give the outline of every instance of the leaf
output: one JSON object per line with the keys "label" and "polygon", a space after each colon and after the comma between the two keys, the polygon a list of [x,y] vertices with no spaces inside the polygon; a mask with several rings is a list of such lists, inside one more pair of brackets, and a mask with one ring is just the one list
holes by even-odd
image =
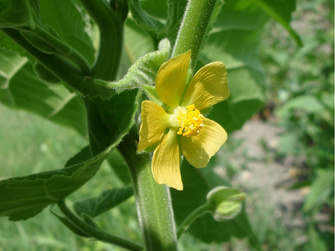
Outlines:
{"label": "leaf", "polygon": [[[168,38],[173,45],[178,32],[178,27],[180,26],[181,20],[185,10],[187,2],[187,0],[182,0],[176,1],[170,0],[158,1],[148,0],[146,1],[142,1],[140,7],[138,7],[139,4],[137,0],[130,8],[132,15],[139,25],[151,35],[153,39],[162,38]],[[158,20],[165,20],[165,26],[161,23],[154,23]],[[158,17],[158,19],[152,18],[154,17]]]}
{"label": "leaf", "polygon": [[302,110],[306,112],[313,113],[320,113],[325,110],[324,106],[316,97],[307,95],[302,95],[304,96],[299,96],[294,98],[289,101],[277,111],[278,116],[284,116],[290,114],[290,111],[293,110],[297,109]]}
{"label": "leaf", "polygon": [[290,23],[292,18],[291,17],[292,12],[295,11],[296,3],[296,1],[288,0],[254,0],[254,2],[258,4],[265,12],[279,23],[286,29],[297,44],[300,48],[302,46],[302,42],[301,39],[297,33],[291,28]]}
{"label": "leaf", "polygon": [[158,1],[152,0],[146,0],[144,1],[142,0],[141,3],[142,8],[150,15],[156,17],[157,17],[160,19],[166,19],[167,17],[167,2],[170,0],[162,0]]}
{"label": "leaf", "polygon": [[107,159],[109,164],[119,179],[126,185],[130,185],[132,182],[128,166],[123,157],[120,153],[117,148],[115,148]]}
{"label": "leaf", "polygon": [[107,190],[101,193],[101,195],[95,198],[91,198],[80,201],[75,203],[73,207],[74,211],[79,215],[83,213],[93,218],[109,210],[128,199],[133,195],[133,187],[126,187],[124,188],[115,188]]}
{"label": "leaf", "polygon": [[82,10],[71,1],[45,0],[40,0],[40,4],[41,20],[44,25],[51,31],[56,32],[58,36],[70,46],[77,51],[92,65],[94,61],[95,57],[95,50],[91,42],[91,40],[85,30],[89,28],[86,24],[80,12],[84,10]]}
{"label": "leaf", "polygon": [[231,95],[227,100],[214,106],[208,117],[213,120],[219,123],[226,129],[228,133],[241,128],[244,123],[255,113],[259,110],[264,103],[265,99],[264,95],[265,75],[259,61],[257,56],[258,32],[250,31],[222,31],[217,33],[212,33],[202,51],[199,60],[201,62],[208,63],[211,61],[223,61],[227,68],[228,76],[228,85]]}
{"label": "leaf", "polygon": [[[261,1],[264,2],[269,6],[274,6],[281,2],[292,7],[291,0],[277,1],[257,0],[257,2],[244,0],[226,0],[214,24],[213,28],[210,32],[205,44],[199,55],[197,67],[198,68],[212,61],[222,61],[226,66],[228,74],[228,86],[231,92],[231,96],[225,101],[214,106],[209,115],[210,118],[220,123],[229,133],[235,130],[240,129],[245,122],[264,105],[265,74],[259,59],[257,47],[258,48],[260,41],[261,33],[265,24],[269,19],[262,6],[256,4]],[[278,11],[281,16],[287,21],[294,9],[281,6]]]}
{"label": "leaf", "polygon": [[11,38],[1,31],[1,28],[0,30],[0,48],[11,52],[16,52],[20,54],[21,56],[29,58],[32,61],[36,60],[25,50],[19,45],[12,40]]}
{"label": "leaf", "polygon": [[33,13],[33,9],[30,5],[30,1],[14,0],[1,0],[0,3],[0,28],[16,27],[20,27],[25,26],[33,28],[34,26]]}
{"label": "leaf", "polygon": [[135,88],[139,88],[143,85],[153,85],[155,81],[156,75],[158,71],[160,66],[169,58],[170,54],[170,49],[171,49],[169,41],[165,39],[160,42],[159,46],[159,50],[154,52],[149,53],[143,56],[133,64],[124,77],[124,78],[119,81],[115,82],[109,82],[101,80],[95,80],[95,83],[105,86],[109,88],[115,88],[119,90]]}
{"label": "leaf", "polygon": [[[167,3],[167,10],[163,10],[168,13],[167,14],[166,23],[164,27],[160,32],[160,37],[166,37],[170,40],[172,45],[173,45],[176,39],[179,28],[188,1],[186,0],[172,1],[174,0],[168,0]],[[152,1],[152,0],[148,2],[158,2],[156,1]],[[155,12],[157,12],[156,9]]]}
{"label": "leaf", "polygon": [[262,27],[266,22],[269,18],[268,17],[261,8],[252,1],[244,0],[225,0],[220,13],[218,14],[216,22],[214,24],[214,28],[212,32],[228,31],[229,30],[233,31],[234,30],[242,30],[247,31],[256,30]]}
{"label": "leaf", "polygon": [[[305,250],[311,251],[315,250],[322,251],[326,251],[331,249],[328,249],[324,239],[324,234],[317,231],[316,226],[315,226],[312,224],[311,223],[308,227],[308,232],[307,230],[308,238],[307,247]],[[333,241],[332,242],[333,244]]]}
{"label": "leaf", "polygon": [[[176,222],[179,226],[186,217],[198,207],[206,203],[206,196],[209,191],[218,186],[229,186],[229,184],[216,175],[213,171],[215,164],[214,156],[210,163],[206,168],[200,169],[196,169],[184,160],[182,164],[181,172],[184,186],[184,191],[178,191],[170,188],[171,193]],[[262,250],[255,235],[252,230],[244,209],[242,209],[241,213],[234,219],[222,222],[216,222],[211,214],[204,214],[192,223],[189,229],[189,233],[201,240],[208,243],[213,242],[218,242],[220,243],[229,241],[232,237],[241,238],[247,238],[251,246],[257,250]]]}
{"label": "leaf", "polygon": [[77,164],[85,162],[91,158],[92,156],[92,154],[90,150],[90,146],[89,145],[81,149],[77,154],[72,157],[66,162],[65,167],[68,167]]}
{"label": "leaf", "polygon": [[69,127],[74,129],[83,135],[87,135],[86,120],[86,113],[84,105],[78,96],[74,93],[69,92],[63,85],[53,85],[47,84],[39,79],[34,73],[33,67],[24,57],[20,57],[17,53],[6,51],[0,48],[0,56],[2,59],[0,63],[0,102],[7,106],[17,109],[23,109],[33,113],[37,114],[58,124]]}
{"label": "leaf", "polygon": [[319,169],[317,172],[317,176],[315,180],[314,180],[312,184],[310,193],[307,196],[305,200],[302,208],[304,212],[311,213],[314,211],[318,210],[322,205],[330,201],[334,194],[334,171],[331,167],[331,169],[325,169],[327,170]]}
{"label": "leaf", "polygon": [[222,61],[226,66],[228,74],[228,85],[231,95],[227,100],[214,106],[208,117],[222,125],[228,133],[241,128],[244,123],[248,119],[261,108],[265,100],[264,96],[265,76],[263,69],[259,61],[257,49],[260,33],[267,19],[265,15],[260,8],[249,1],[240,0],[238,1],[226,1],[222,8],[222,12],[218,16],[213,28],[199,56],[197,68],[204,64],[214,61]]}
{"label": "leaf", "polygon": [[53,204],[66,197],[84,184],[95,175],[104,159],[107,158],[111,150],[116,144],[112,145],[103,152],[85,162],[81,163],[65,168],[26,176],[22,177],[12,178],[0,181],[0,188],[1,192],[0,197],[0,216],[8,216],[10,220],[16,221],[23,220],[33,217],[42,211],[48,205]]}
{"label": "leaf", "polygon": [[148,53],[153,51],[155,49],[154,46],[153,42],[150,36],[140,27],[136,24],[134,20],[128,18],[125,23],[124,31],[125,35],[125,41],[124,45],[125,47],[125,51],[131,63],[132,64],[141,57]]}
{"label": "leaf", "polygon": [[59,83],[61,80],[50,71],[43,65],[39,62],[37,60],[34,65],[34,70],[38,77],[45,81],[49,83]]}
{"label": "leaf", "polygon": [[[85,100],[91,110],[89,112],[89,119],[92,119],[95,124],[89,123],[90,134],[94,139],[90,149],[94,156],[86,161],[87,156],[92,156],[86,147],[66,164],[71,165],[63,169],[35,174],[23,177],[14,178],[0,181],[0,216],[9,216],[10,220],[24,220],[36,215],[44,209],[47,205],[55,203],[64,198],[76,190],[96,174],[102,161],[109,156],[112,149],[118,144],[134,123],[134,114],[137,108],[136,98],[138,94],[137,90],[123,92],[114,96],[110,100],[106,101],[99,99]],[[92,104],[96,105],[99,104],[99,109],[100,113],[92,113]],[[102,151],[95,149],[94,143],[104,147]],[[103,126],[108,129],[105,131],[101,130],[101,121],[107,122]],[[99,117],[103,113],[103,120]],[[100,119],[95,122],[94,118]],[[97,117],[92,118],[93,114]]]}
{"label": "leaf", "polygon": [[119,94],[115,94],[110,100],[103,100],[99,98],[92,98],[94,99],[86,98],[84,99],[87,110],[90,144],[90,149],[93,155],[96,155],[105,150],[111,143],[120,141],[123,136],[127,133],[134,123],[134,116],[137,109],[137,103],[139,91],[135,88],[134,90],[124,91]]}
{"label": "leaf", "polygon": [[142,8],[139,0],[129,0],[128,2],[129,8],[132,14],[132,16],[140,26],[148,32],[151,36],[155,37],[157,32],[164,26],[161,22],[147,14]]}

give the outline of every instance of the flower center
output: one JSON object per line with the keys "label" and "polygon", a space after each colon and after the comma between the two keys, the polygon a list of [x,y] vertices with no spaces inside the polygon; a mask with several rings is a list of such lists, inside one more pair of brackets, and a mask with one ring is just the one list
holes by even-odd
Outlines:
{"label": "flower center", "polygon": [[195,108],[194,104],[187,106],[186,109],[180,108],[175,112],[177,112],[176,117],[179,125],[179,129],[177,133],[179,135],[190,137],[191,136],[197,136],[199,133],[201,128],[204,127],[203,121],[204,117],[200,112],[199,110]]}

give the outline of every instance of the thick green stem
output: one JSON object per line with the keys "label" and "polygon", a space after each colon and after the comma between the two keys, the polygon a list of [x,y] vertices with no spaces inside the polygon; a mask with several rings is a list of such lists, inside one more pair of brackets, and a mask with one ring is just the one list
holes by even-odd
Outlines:
{"label": "thick green stem", "polygon": [[147,154],[136,155],[136,142],[138,139],[136,129],[133,128],[131,132],[123,140],[118,147],[128,164],[132,176],[137,206],[138,215],[146,247],[146,251],[173,251],[177,250],[177,243],[176,232],[169,189],[166,185],[158,185],[155,181],[152,176],[150,164],[150,156]]}
{"label": "thick green stem", "polygon": [[178,238],[182,235],[184,231],[186,231],[193,221],[199,217],[203,214],[209,211],[210,211],[211,207],[213,207],[209,204],[207,203],[203,205],[194,210],[182,223],[179,227],[177,233]]}
{"label": "thick green stem", "polygon": [[58,203],[58,206],[63,213],[72,224],[73,224],[82,231],[89,236],[93,237],[98,240],[119,246],[127,249],[133,251],[141,251],[144,249],[141,246],[128,240],[112,235],[102,230],[93,227],[85,223],[68,209],[64,201],[65,200],[63,200]]}
{"label": "thick green stem", "polygon": [[118,69],[121,56],[123,39],[123,10],[119,9],[113,9],[106,1],[102,0],[81,0],[81,1],[93,19],[94,19],[98,26],[100,31],[100,44],[97,58],[95,62],[92,70],[94,78],[98,78],[110,81],[115,80]]}
{"label": "thick green stem", "polygon": [[185,12],[178,34],[172,55],[174,57],[191,49],[192,50],[191,63],[191,67],[194,68],[197,58],[198,54],[200,50],[205,37],[210,19],[216,3],[216,0],[189,0]]}

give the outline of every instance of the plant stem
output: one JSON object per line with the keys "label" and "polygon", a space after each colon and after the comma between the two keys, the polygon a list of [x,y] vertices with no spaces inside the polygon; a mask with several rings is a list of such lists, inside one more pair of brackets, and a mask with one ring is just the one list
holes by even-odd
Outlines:
{"label": "plant stem", "polygon": [[152,176],[150,164],[150,158],[148,154],[137,155],[135,142],[138,140],[137,131],[134,126],[130,132],[119,145],[118,148],[120,152],[124,157],[129,167],[133,182],[137,206],[138,215],[146,247],[146,251],[173,251],[177,250],[177,243],[176,232],[169,189],[166,185],[158,185]]}
{"label": "plant stem", "polygon": [[199,217],[204,213],[210,210],[211,209],[211,205],[207,203],[203,205],[194,210],[182,223],[179,227],[177,233],[177,235],[178,239],[179,239],[181,235],[182,235],[184,231],[186,231],[193,221]]}
{"label": "plant stem", "polygon": [[191,68],[194,68],[197,58],[199,52],[205,37],[210,19],[216,3],[216,0],[189,0],[184,15],[181,26],[179,30],[175,45],[173,51],[172,55],[174,57],[191,49],[192,50],[191,63]]}
{"label": "plant stem", "polygon": [[[123,44],[123,21],[124,9],[113,9],[106,1],[102,0],[81,0],[81,1],[89,13],[92,18],[94,19],[98,26],[100,31],[100,42],[98,54],[97,58],[92,69],[93,77],[103,79],[109,81],[115,80],[119,65]],[[128,6],[120,5],[124,8]]]}
{"label": "plant stem", "polygon": [[122,247],[132,251],[142,251],[143,247],[137,244],[130,241],[110,234],[102,230],[93,227],[87,224],[81,220],[81,219],[71,212],[66,205],[64,200],[60,200],[62,201],[58,202],[58,206],[63,213],[67,218],[68,220],[82,231],[89,236],[94,237],[95,239]]}

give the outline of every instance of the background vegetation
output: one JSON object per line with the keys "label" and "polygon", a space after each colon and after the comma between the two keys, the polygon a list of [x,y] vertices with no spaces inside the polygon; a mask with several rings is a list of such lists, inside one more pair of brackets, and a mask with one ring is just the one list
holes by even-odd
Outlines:
{"label": "background vegetation", "polygon": [[[304,199],[303,203],[292,209],[302,214],[303,223],[297,230],[285,225],[279,217],[274,221],[272,212],[266,207],[257,207],[257,214],[250,215],[252,226],[261,241],[264,250],[333,250],[334,226],[334,200],[334,80],[334,11],[333,1],[321,0],[299,0],[292,24],[301,37],[304,44],[303,48],[297,48],[293,40],[278,23],[271,21],[267,24],[259,48],[259,53],[266,71],[267,99],[266,106],[260,111],[258,119],[265,123],[283,128],[278,147],[274,152],[269,146],[260,140],[259,144],[272,154],[270,160],[274,162],[282,160],[287,156],[293,157],[297,172],[295,182],[284,188],[288,191],[307,188],[309,192]],[[87,141],[75,132],[61,127],[34,115],[0,106],[0,160],[1,166],[0,177],[20,176],[47,170],[56,169],[65,164],[67,160],[87,144]],[[47,209],[40,214],[30,220],[12,223],[5,218],[0,218],[0,250],[8,251],[53,250],[123,250],[100,242],[77,238],[56,219],[51,217]],[[117,234],[130,236],[133,240],[140,240],[140,231],[136,218],[134,199],[130,199],[111,211],[97,218],[98,225],[112,230]],[[92,179],[76,193],[70,196],[71,201],[90,196],[97,196],[111,183],[115,184],[119,182],[108,164],[104,163],[98,178]],[[248,245],[239,239],[223,246],[218,244],[205,245],[187,233],[181,240],[181,250],[219,250],[246,250]],[[223,149],[228,153],[239,147],[241,143],[234,139]],[[232,179],[243,170],[231,168],[230,175]],[[248,162],[247,151],[241,158]],[[125,218],[124,214],[133,216]],[[224,163],[229,167],[229,161]]]}

